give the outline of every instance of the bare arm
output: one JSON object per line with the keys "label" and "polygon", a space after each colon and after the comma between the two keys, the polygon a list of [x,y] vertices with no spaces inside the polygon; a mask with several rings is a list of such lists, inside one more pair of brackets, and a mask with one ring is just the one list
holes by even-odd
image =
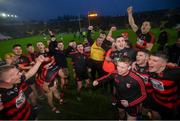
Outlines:
{"label": "bare arm", "polygon": [[91,36],[91,33],[93,29],[93,26],[89,26],[88,28],[87,37],[88,42],[90,45],[91,47],[94,42]]}
{"label": "bare arm", "polygon": [[22,70],[28,70],[33,66],[25,66],[22,64],[18,64],[19,68]]}
{"label": "bare arm", "polygon": [[133,31],[136,32],[138,30],[138,26],[135,24],[133,16],[132,17],[133,11],[133,7],[131,6],[127,8],[128,18],[129,23]]}
{"label": "bare arm", "polygon": [[33,76],[38,70],[42,62],[45,60],[44,56],[40,55],[37,59],[37,61],[33,67],[26,73],[25,74],[26,80]]}
{"label": "bare arm", "polygon": [[52,57],[47,60],[49,61],[50,59],[50,62],[45,65],[45,68],[49,68],[55,61],[54,57]]}
{"label": "bare arm", "polygon": [[116,31],[116,27],[115,26],[111,27],[111,28],[106,38],[108,41],[114,42],[114,38],[112,36],[113,31]]}

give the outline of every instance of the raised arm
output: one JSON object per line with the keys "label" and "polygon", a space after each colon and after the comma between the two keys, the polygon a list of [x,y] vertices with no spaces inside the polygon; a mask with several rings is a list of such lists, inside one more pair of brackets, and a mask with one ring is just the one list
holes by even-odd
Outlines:
{"label": "raised arm", "polygon": [[114,42],[114,37],[113,39],[112,34],[115,30],[116,32],[116,27],[114,26],[112,27],[111,28],[106,38],[108,41]]}
{"label": "raised arm", "polygon": [[26,73],[25,74],[26,80],[33,76],[38,70],[42,62],[45,61],[45,57],[41,55],[37,58],[35,65]]}
{"label": "raised arm", "polygon": [[87,37],[88,42],[90,46],[94,43],[94,42],[91,36],[91,33],[93,29],[93,26],[89,26],[88,28]]}
{"label": "raised arm", "polygon": [[127,8],[128,18],[129,23],[133,31],[136,32],[138,30],[138,26],[136,25],[132,14],[133,14],[133,7],[131,6]]}

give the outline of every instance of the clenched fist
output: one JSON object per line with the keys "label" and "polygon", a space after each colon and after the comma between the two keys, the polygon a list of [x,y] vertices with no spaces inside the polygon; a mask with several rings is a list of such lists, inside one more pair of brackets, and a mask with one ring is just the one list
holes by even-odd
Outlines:
{"label": "clenched fist", "polygon": [[132,14],[133,12],[133,7],[131,6],[127,8],[127,12],[128,14]]}

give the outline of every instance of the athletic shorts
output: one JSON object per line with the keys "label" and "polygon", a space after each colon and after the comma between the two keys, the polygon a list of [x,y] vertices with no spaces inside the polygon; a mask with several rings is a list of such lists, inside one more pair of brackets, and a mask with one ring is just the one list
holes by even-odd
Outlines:
{"label": "athletic shorts", "polygon": [[118,108],[124,109],[126,113],[127,111],[128,115],[135,117],[137,116],[138,112],[139,105],[134,106],[130,107],[124,107],[119,101],[117,104]]}
{"label": "athletic shorts", "polygon": [[77,70],[75,69],[76,76],[76,80],[79,81],[81,81],[89,78],[88,73],[88,71],[86,70]]}
{"label": "athletic shorts", "polygon": [[143,106],[142,104],[143,107],[148,109],[152,109],[153,105],[152,107],[153,103],[152,105],[153,100],[152,96],[149,94],[148,94],[146,99],[143,101]]}
{"label": "athletic shorts", "polygon": [[174,113],[175,109],[170,109],[161,105],[160,105],[153,100],[152,103],[152,110],[157,111],[161,116],[162,120],[171,120],[169,119],[173,120],[173,118],[175,111]]}

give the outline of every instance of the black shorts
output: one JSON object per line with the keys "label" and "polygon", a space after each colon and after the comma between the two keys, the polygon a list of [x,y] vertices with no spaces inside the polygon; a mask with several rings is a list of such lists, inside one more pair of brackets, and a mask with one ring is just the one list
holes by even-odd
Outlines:
{"label": "black shorts", "polygon": [[153,105],[152,101],[153,103],[153,99],[151,95],[149,94],[147,94],[147,98],[143,101],[143,106],[142,104],[143,107],[148,109],[152,109]]}
{"label": "black shorts", "polygon": [[126,110],[124,111],[128,113],[128,115],[135,117],[137,116],[138,112],[139,105],[134,106],[130,107],[125,107],[119,102],[118,101],[117,106],[118,108]]}
{"label": "black shorts", "polygon": [[88,71],[86,70],[77,70],[75,69],[76,76],[76,80],[79,81],[81,81],[89,78],[88,73]]}
{"label": "black shorts", "polygon": [[152,110],[157,111],[160,115],[163,120],[171,120],[169,119],[173,120],[174,116],[173,118],[175,111],[174,113],[175,109],[170,109],[159,104],[153,100],[151,103],[152,103]]}

